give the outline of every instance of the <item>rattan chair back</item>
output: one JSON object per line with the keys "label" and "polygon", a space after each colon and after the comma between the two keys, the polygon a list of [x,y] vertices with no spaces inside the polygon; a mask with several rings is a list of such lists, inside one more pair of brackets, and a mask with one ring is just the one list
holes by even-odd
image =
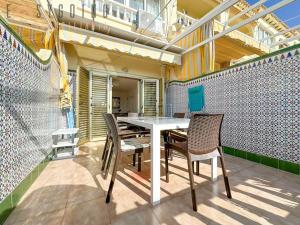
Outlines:
{"label": "rattan chair back", "polygon": [[217,149],[220,145],[220,135],[222,122],[224,114],[194,114],[191,118],[188,130],[188,139],[187,137],[188,145],[188,151],[193,154],[199,154],[197,155],[209,153]]}

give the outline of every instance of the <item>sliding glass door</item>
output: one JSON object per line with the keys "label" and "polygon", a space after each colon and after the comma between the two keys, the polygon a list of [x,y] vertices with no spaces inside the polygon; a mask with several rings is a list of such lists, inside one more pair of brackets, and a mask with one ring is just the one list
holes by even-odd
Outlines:
{"label": "sliding glass door", "polygon": [[144,10],[154,15],[158,15],[160,10],[160,0],[113,0],[115,1],[122,4],[126,5],[131,8],[138,10]]}

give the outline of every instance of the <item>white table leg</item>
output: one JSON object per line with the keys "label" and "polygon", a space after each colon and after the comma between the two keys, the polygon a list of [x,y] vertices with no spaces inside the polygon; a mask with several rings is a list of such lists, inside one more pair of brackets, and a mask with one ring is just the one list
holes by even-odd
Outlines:
{"label": "white table leg", "polygon": [[159,204],[160,200],[160,131],[154,124],[151,130],[151,201],[152,205],[154,205]]}
{"label": "white table leg", "polygon": [[217,179],[218,174],[217,173],[217,159],[219,158],[215,157],[211,159],[211,179],[212,181],[216,181]]}

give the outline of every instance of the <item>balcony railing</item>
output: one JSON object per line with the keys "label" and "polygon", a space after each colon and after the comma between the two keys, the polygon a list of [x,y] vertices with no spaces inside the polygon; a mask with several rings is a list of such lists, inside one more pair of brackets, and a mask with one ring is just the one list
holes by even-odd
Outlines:
{"label": "balcony railing", "polygon": [[[122,21],[123,22],[131,24],[136,22],[137,14],[137,10],[115,1],[109,0],[96,0],[95,3],[96,13],[102,15],[103,17],[114,18]],[[91,9],[93,5],[92,6],[93,2],[92,0],[86,0],[85,2],[85,6]]]}
{"label": "balcony railing", "polygon": [[181,12],[177,11],[177,22],[185,27],[187,27],[193,24],[193,23],[197,20]]}

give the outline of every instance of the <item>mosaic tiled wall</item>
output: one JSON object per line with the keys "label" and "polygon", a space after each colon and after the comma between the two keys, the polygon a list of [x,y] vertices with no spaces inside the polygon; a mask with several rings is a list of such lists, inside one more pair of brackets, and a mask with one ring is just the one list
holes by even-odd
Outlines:
{"label": "mosaic tiled wall", "polygon": [[220,72],[196,80],[185,82],[171,82],[168,87],[166,99],[167,103],[166,111],[169,116],[175,112],[188,112],[187,92],[188,88],[199,85],[204,85],[205,89],[205,111],[209,113],[225,113],[222,134],[222,145],[238,149],[256,153],[279,159],[300,164],[300,51],[300,47],[291,50],[250,63],[224,71]]}
{"label": "mosaic tiled wall", "polygon": [[59,78],[60,74],[57,63],[53,59],[48,62],[43,63],[37,59],[7,27],[1,20],[0,23],[0,124],[0,202],[50,153],[52,141],[51,133],[60,127],[62,119],[61,113],[59,107]]}

